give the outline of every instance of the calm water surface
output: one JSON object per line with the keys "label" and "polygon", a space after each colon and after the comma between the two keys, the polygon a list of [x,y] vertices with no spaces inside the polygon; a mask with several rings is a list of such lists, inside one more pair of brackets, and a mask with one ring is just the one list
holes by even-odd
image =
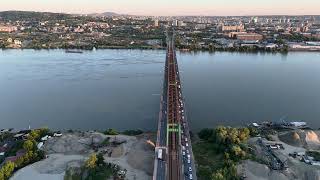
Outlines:
{"label": "calm water surface", "polygon": [[[6,50],[0,52],[0,127],[27,128],[29,123],[33,127],[47,126],[51,128],[68,129],[104,129],[108,128],[127,129],[141,128],[145,130],[156,130],[165,56],[165,51],[115,50],[101,50],[79,54],[68,54],[61,50],[48,51],[20,50]],[[286,115],[288,120],[303,120],[315,127],[320,127],[320,109],[320,53],[290,53],[286,55],[276,54],[200,53],[196,54],[178,53],[178,59],[183,82],[183,88],[188,110],[190,123],[195,131],[205,127],[213,127],[220,124],[229,125],[244,125],[249,122],[271,120],[276,121]]]}

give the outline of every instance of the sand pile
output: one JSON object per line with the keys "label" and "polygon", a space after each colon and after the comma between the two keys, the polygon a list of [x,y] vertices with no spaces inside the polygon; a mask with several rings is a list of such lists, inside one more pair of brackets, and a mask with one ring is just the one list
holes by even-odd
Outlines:
{"label": "sand pile", "polygon": [[296,132],[294,132],[293,135],[293,139],[296,141],[300,141],[300,137],[298,133]]}
{"label": "sand pile", "polygon": [[300,135],[296,132],[287,132],[287,133],[280,135],[279,134],[279,139],[284,142],[290,145],[298,147],[302,147],[304,143],[303,142],[301,139]]}
{"label": "sand pile", "polygon": [[306,139],[305,137],[306,142],[319,143],[320,144],[319,138],[317,134],[313,131],[308,131],[306,134]]}

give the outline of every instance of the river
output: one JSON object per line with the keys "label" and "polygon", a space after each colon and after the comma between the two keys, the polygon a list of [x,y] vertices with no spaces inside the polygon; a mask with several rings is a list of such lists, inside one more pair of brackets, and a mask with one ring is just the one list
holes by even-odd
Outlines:
{"label": "river", "polygon": [[[115,128],[120,130],[131,129],[156,130],[165,57],[165,51],[151,50],[108,50],[86,51],[82,54],[72,54],[66,53],[62,50],[0,50],[0,128],[27,128],[30,124],[32,128],[41,127],[47,127],[55,129],[100,129]],[[177,53],[190,124],[193,130],[221,125],[241,126],[251,122],[276,121],[283,117],[288,121],[305,121],[315,128],[320,127],[320,93],[320,53],[312,52],[291,52],[285,55],[281,54],[260,53],[254,54],[219,52],[215,53],[199,52],[201,53]]]}

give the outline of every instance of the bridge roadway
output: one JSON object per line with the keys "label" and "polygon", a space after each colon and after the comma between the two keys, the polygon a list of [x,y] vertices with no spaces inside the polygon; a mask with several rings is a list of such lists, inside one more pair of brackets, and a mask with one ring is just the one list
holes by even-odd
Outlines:
{"label": "bridge roadway", "polygon": [[194,159],[192,150],[188,124],[185,114],[186,112],[181,88],[181,84],[174,43],[174,36],[173,33],[168,35],[167,40],[167,51],[164,74],[163,89],[160,105],[160,109],[158,125],[157,140],[155,151],[154,171],[153,180],[185,180],[189,179],[196,180],[196,171],[194,163]]}

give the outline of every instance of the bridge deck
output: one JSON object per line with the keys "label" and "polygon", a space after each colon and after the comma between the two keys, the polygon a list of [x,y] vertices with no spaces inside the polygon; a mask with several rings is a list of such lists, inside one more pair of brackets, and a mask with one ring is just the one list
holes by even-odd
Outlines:
{"label": "bridge deck", "polygon": [[[185,112],[178,67],[175,50],[173,36],[168,36],[167,47],[167,51],[164,76],[163,89],[161,100],[158,127],[156,154],[153,180],[176,180],[189,179],[196,180],[195,168],[189,132],[189,128],[186,121]],[[164,158],[158,158],[159,149],[166,154]]]}

